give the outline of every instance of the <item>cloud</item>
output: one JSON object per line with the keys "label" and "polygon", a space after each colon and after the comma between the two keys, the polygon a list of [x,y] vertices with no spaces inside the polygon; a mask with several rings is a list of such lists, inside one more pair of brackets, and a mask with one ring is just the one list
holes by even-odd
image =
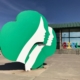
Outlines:
{"label": "cloud", "polygon": [[[7,6],[13,10],[19,12],[23,10],[28,10],[26,9],[30,10],[29,9],[38,11],[42,13],[46,13],[46,11],[47,11],[45,6],[41,5],[40,7],[40,5],[37,1],[33,2],[34,1],[25,1],[27,0],[21,1],[22,0],[17,1],[13,0],[15,1],[10,0],[12,1],[5,0],[1,0],[0,2]],[[8,8],[7,10],[9,10]],[[3,6],[3,8],[4,8],[4,7]],[[6,11],[6,10],[5,9],[5,11]]]}
{"label": "cloud", "polygon": [[6,0],[1,0],[1,2],[5,5],[6,5],[10,8],[16,11],[20,11],[21,10],[14,5],[11,5],[14,3],[10,3]]}

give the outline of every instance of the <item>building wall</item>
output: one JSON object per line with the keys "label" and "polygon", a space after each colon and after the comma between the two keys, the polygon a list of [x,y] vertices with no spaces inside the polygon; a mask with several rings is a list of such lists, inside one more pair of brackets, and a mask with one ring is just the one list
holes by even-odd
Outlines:
{"label": "building wall", "polygon": [[[57,49],[63,49],[63,46],[62,46],[65,41],[67,45],[66,45],[68,48],[68,44],[70,41],[70,46],[72,50],[73,48],[72,47],[72,43],[78,44],[79,48],[80,46],[80,28],[71,28],[67,29],[69,28],[66,28],[62,29],[54,29],[57,37]],[[75,47],[76,49],[76,44]]]}
{"label": "building wall", "polygon": [[60,46],[61,39],[60,36],[61,38],[61,34],[59,29],[54,29],[55,33],[56,33],[57,41],[57,49],[60,49],[61,44]]}

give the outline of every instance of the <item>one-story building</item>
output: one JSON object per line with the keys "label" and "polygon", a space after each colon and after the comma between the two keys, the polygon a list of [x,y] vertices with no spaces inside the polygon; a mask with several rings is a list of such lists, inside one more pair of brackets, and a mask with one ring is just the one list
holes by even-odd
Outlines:
{"label": "one-story building", "polygon": [[50,26],[55,30],[57,38],[57,49],[75,49],[80,47],[80,22],[74,22],[76,23],[71,23],[57,24],[49,24],[49,26]]}

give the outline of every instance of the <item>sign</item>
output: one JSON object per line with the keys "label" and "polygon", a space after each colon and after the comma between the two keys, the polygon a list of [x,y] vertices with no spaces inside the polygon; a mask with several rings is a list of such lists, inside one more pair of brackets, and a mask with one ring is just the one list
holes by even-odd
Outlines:
{"label": "sign", "polygon": [[[26,10],[28,11],[23,11],[18,14],[16,18],[16,21],[11,21],[3,25],[2,29],[1,30],[0,36],[0,41],[1,51],[4,57],[12,61],[24,63],[22,64],[25,64],[25,69],[26,71],[30,71],[32,69],[37,69],[39,67],[43,67],[43,65],[42,65],[46,59],[50,56],[51,56],[55,53],[56,49],[56,36],[54,30],[50,27],[48,27],[48,23],[46,19],[43,15],[36,11],[30,10]],[[40,42],[44,43],[40,45],[39,44],[35,44],[39,42]]]}
{"label": "sign", "polygon": [[78,43],[73,43],[67,42],[69,43],[63,42],[62,46],[63,46],[64,49],[71,49],[80,48],[80,45],[79,47]]}

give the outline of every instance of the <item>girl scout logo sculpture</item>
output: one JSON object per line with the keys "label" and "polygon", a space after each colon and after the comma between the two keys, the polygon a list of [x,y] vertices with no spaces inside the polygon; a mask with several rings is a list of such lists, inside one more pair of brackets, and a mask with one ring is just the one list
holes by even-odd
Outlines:
{"label": "girl scout logo sculpture", "polygon": [[[56,36],[54,30],[50,27],[48,27],[48,24],[44,16],[37,12],[36,11],[28,10],[29,11],[24,11],[18,14],[18,16],[17,16],[15,21],[12,21],[7,23],[2,27],[1,32],[0,39],[1,43],[0,44],[2,53],[4,57],[12,61],[20,62],[25,64],[25,68],[26,72],[28,70],[35,69],[39,67],[43,64],[47,57],[48,57],[54,54],[54,53],[56,49]],[[40,45],[36,44],[34,44],[39,42],[43,42],[44,45]]]}

